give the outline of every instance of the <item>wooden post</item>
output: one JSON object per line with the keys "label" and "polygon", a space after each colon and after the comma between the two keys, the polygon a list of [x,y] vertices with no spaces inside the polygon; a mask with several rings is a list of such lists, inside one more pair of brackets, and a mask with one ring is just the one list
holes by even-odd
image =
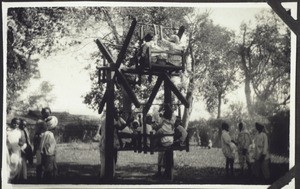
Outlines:
{"label": "wooden post", "polygon": [[143,135],[142,134],[143,138],[142,140],[143,144],[144,154],[148,153],[147,152],[147,147],[146,149],[147,143],[147,135],[146,130],[147,132],[146,127],[146,115],[148,114],[143,113],[143,119],[142,117],[143,122],[142,126],[143,132],[142,131]]}
{"label": "wooden post", "polygon": [[150,131],[150,147],[149,145],[150,150],[150,154],[154,154],[154,136],[153,131]]}
{"label": "wooden post", "polygon": [[128,95],[123,86],[121,86],[122,95],[123,97],[122,101],[123,107],[123,116],[125,117],[122,117],[126,120],[128,119],[132,112],[131,106],[132,104],[131,100]]}
{"label": "wooden post", "polygon": [[105,172],[104,179],[110,182],[113,178],[115,173],[116,150],[115,152],[113,144],[114,142],[114,116],[115,112],[114,101],[114,82],[112,76],[113,76],[112,71],[113,69],[111,64],[110,68],[112,68],[108,71],[108,75],[107,80],[108,78],[107,87],[107,93],[109,97],[106,101],[106,113],[105,134],[105,161],[103,165],[105,166]]}
{"label": "wooden post", "polygon": [[[300,103],[300,83],[299,79],[300,67],[300,32],[299,30],[297,35],[297,33],[296,38],[297,42],[296,43],[296,79],[296,95],[295,93],[296,99],[296,113],[295,111],[296,123],[295,127],[296,133],[295,131],[296,135],[295,138],[297,142],[296,143],[296,150],[295,148],[296,156],[296,162],[298,162],[299,164],[300,158],[300,152],[299,148],[300,144]],[[297,21],[300,22],[300,3],[298,0],[297,5]],[[296,170],[295,174],[298,175],[300,174],[300,165],[296,166]],[[295,181],[296,185],[294,186],[300,186],[300,181],[296,177]]]}
{"label": "wooden post", "polygon": [[[166,178],[170,180],[173,180],[173,170],[174,166],[173,151],[172,149],[169,149],[165,151],[165,156],[166,164],[165,166]],[[168,106],[172,107],[171,106],[172,102],[171,94],[171,90],[168,82],[167,81],[166,83],[167,79],[165,76],[164,89],[164,101],[165,111],[171,111],[173,110],[167,107]],[[167,113],[171,113],[173,112],[169,112]]]}

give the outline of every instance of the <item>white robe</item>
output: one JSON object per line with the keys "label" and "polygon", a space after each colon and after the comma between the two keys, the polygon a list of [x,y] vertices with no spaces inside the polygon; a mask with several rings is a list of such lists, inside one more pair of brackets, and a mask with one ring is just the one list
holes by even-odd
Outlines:
{"label": "white robe", "polygon": [[11,180],[18,176],[19,175],[22,168],[22,162],[21,153],[21,149],[25,149],[26,147],[26,142],[22,147],[19,145],[20,139],[21,141],[22,135],[21,130],[8,128],[7,131],[7,147],[9,155],[8,159],[9,169],[9,180]]}

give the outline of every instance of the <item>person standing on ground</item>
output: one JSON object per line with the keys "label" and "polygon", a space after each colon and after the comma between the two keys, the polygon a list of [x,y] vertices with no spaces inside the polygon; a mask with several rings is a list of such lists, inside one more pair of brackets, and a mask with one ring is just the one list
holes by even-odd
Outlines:
{"label": "person standing on ground", "polygon": [[258,178],[262,177],[261,176],[266,180],[270,179],[269,162],[270,162],[269,145],[268,137],[264,131],[264,126],[259,123],[255,123],[255,128],[256,126],[257,133],[254,138],[254,143],[255,147],[254,152],[254,157],[255,161],[254,164],[254,175]]}
{"label": "person standing on ground", "polygon": [[252,141],[249,133],[244,124],[242,122],[238,124],[239,128],[239,132],[237,140],[238,152],[239,156],[239,160],[242,173],[243,175],[244,171],[244,165],[246,161],[246,163],[248,168],[248,172],[250,175],[251,171],[251,165],[249,159],[249,154],[248,150],[250,145],[251,145],[251,141]]}
{"label": "person standing on ground", "polygon": [[31,144],[29,135],[30,136],[29,132],[27,128],[27,124],[26,120],[22,119],[20,121],[20,125],[19,127],[22,133],[22,135],[24,135],[26,142],[26,148],[29,150],[23,151],[21,152],[22,164],[22,168],[21,173],[20,175],[22,180],[26,181],[27,179],[27,160],[29,164],[32,164],[33,162],[33,157]]}
{"label": "person standing on ground", "polygon": [[57,171],[56,156],[56,141],[54,136],[54,132],[58,124],[58,120],[55,116],[51,116],[51,112],[50,108],[46,108],[43,113],[45,117],[47,114],[48,116],[45,120],[47,127],[47,131],[42,135],[40,147],[42,159],[41,164],[44,170],[43,179],[43,180],[47,182],[51,182],[55,179]]}
{"label": "person standing on ground", "polygon": [[23,152],[26,147],[26,141],[25,136],[21,131],[19,128],[20,123],[20,119],[18,118],[13,118],[10,125],[7,129],[6,131],[7,133],[6,137],[7,141],[6,142],[9,155],[9,170],[10,168],[9,174],[10,174],[8,179],[10,183],[15,183],[19,182],[21,178],[22,164],[21,152],[22,150]]}
{"label": "person standing on ground", "polygon": [[41,162],[41,151],[40,146],[42,135],[46,132],[47,128],[47,127],[46,123],[42,120],[40,120],[36,123],[35,128],[35,133],[33,139],[33,147],[34,145],[33,151],[33,155],[35,155],[36,159],[36,178],[38,182],[40,182],[42,177],[43,170]]}
{"label": "person standing on ground", "polygon": [[51,114],[51,112],[50,108],[46,107],[41,110],[41,113],[42,117],[36,122],[35,129],[35,133],[33,139],[33,144],[34,148],[33,153],[36,157],[36,178],[38,182],[40,182],[42,178],[43,174],[42,160],[41,149],[41,141],[42,137],[47,130],[46,118],[47,119]]}
{"label": "person standing on ground", "polygon": [[[113,145],[113,149],[111,149],[113,153],[114,164],[112,165],[115,166],[111,169],[115,170],[116,162],[117,164],[118,152],[118,148],[119,150],[121,146],[120,141],[118,135],[118,131],[122,130],[130,124],[128,123],[121,117],[120,112],[116,107],[114,110],[114,132]],[[103,118],[101,124],[99,125],[100,129],[99,128],[100,136],[99,144],[100,154],[100,161],[101,165],[100,172],[100,177],[101,179],[105,179],[105,152],[106,154],[105,144],[106,138],[105,134],[106,130],[106,118]],[[113,171],[113,178],[115,175],[115,171]]]}
{"label": "person standing on ground", "polygon": [[[166,109],[162,117],[161,126],[157,131],[154,136],[155,138],[154,147],[167,147],[172,145],[174,140],[173,136],[163,136],[166,134],[174,134],[173,124],[171,120],[172,118],[173,111],[170,109],[167,110]],[[158,169],[157,173],[152,177],[155,178],[162,178],[162,176],[165,176],[169,174],[169,173],[166,172],[166,169],[165,170],[164,174],[162,174],[162,168],[166,168],[166,161],[166,155],[165,151],[161,151],[163,152],[158,152]],[[168,162],[172,164],[174,163],[172,162]]]}
{"label": "person standing on ground", "polygon": [[[232,176],[234,176],[233,166],[234,162],[234,151],[236,147],[234,143],[233,143],[229,134],[229,126],[228,124],[224,122],[222,125],[222,130],[221,141],[222,151],[226,159],[226,168],[225,166],[226,171],[226,175],[227,177]],[[229,172],[230,170],[230,174]]]}
{"label": "person standing on ground", "polygon": [[[151,131],[154,135],[156,131],[155,129],[154,131],[154,123],[156,122],[154,122],[152,117],[149,113],[146,117],[145,121],[146,123],[146,134],[149,135],[150,135]],[[146,148],[150,148],[150,136],[147,136],[146,143]],[[143,131],[142,132],[143,134]]]}

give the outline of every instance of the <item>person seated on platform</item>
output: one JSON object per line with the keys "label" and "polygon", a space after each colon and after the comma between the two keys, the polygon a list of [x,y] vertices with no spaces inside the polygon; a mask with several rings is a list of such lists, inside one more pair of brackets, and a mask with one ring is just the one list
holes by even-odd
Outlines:
{"label": "person seated on platform", "polygon": [[[154,35],[150,33],[149,33],[147,34],[146,34],[143,40],[142,46],[141,57],[144,58],[142,57],[146,57],[148,56],[147,51],[148,48],[152,49],[150,50],[153,51],[162,51],[166,50],[164,49],[159,46],[158,47],[157,41],[158,43],[158,36],[156,35]],[[156,62],[156,56],[151,56],[151,60],[154,62]],[[160,56],[168,57],[166,56],[168,55],[160,53]]]}
{"label": "person seated on platform", "polygon": [[139,123],[138,120],[134,119],[130,125],[131,128],[133,132],[132,137],[132,143],[131,141],[132,147],[137,147],[138,145],[138,138],[139,134],[143,133],[142,132],[142,128]]}
{"label": "person seated on platform", "polygon": [[139,124],[138,120],[135,119],[131,124],[131,128],[132,128],[134,134],[138,134],[140,131],[142,134],[142,128]]}
{"label": "person seated on platform", "polygon": [[182,59],[181,55],[173,55],[167,53],[181,53],[185,48],[185,46],[181,43],[179,38],[178,36],[174,34],[169,37],[165,36],[164,38],[162,35],[161,39],[158,39],[158,35],[153,35],[149,32],[144,38],[142,46],[142,51],[141,56],[143,57],[147,57],[147,49],[150,48],[151,55],[151,62],[153,63],[162,64],[171,63],[171,64],[176,66],[180,66]]}
{"label": "person seated on platform", "polygon": [[182,45],[179,38],[176,34],[172,34],[172,35],[169,36],[171,37],[162,37],[161,42],[161,46],[171,51],[178,52],[182,51],[185,48],[183,44]]}
{"label": "person seated on platform", "polygon": [[173,145],[176,146],[185,146],[185,141],[187,136],[187,132],[185,128],[182,126],[182,122],[180,117],[178,116],[177,115],[176,120],[174,126],[175,127],[174,132],[174,141]]}
{"label": "person seated on platform", "polygon": [[119,137],[120,147],[123,148],[129,146],[131,146],[133,130],[130,128],[128,123],[130,120],[126,122],[121,116],[121,112],[117,110],[116,111],[114,119],[114,124],[115,128],[117,131],[118,139]]}
{"label": "person seated on platform", "polygon": [[140,131],[142,134],[142,128],[137,118],[137,115],[135,115],[131,113],[128,118],[127,121],[129,127],[132,131],[132,134],[137,135]]}
{"label": "person seated on platform", "polygon": [[119,138],[121,135],[121,140],[122,148],[126,147],[131,146],[132,142],[132,138],[133,130],[128,126],[125,127],[125,128],[119,131]]}
{"label": "person seated on platform", "polygon": [[171,107],[167,107],[167,110],[165,110],[161,119],[162,119],[161,124],[161,128],[159,128],[155,134],[154,147],[162,146],[163,147],[167,147],[172,145],[174,140],[173,136],[163,136],[166,134],[170,135],[174,134],[173,125],[171,120],[172,118],[172,111]]}

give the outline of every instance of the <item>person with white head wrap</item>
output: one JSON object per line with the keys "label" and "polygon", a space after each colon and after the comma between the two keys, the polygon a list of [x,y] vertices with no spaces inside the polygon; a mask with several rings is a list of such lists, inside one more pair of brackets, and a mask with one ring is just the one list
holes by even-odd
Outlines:
{"label": "person with white head wrap", "polygon": [[[48,115],[47,117],[45,116],[44,118],[47,127],[47,131],[42,135],[40,146],[41,156],[42,154],[42,159],[41,164],[44,169],[44,174],[43,179],[46,181],[53,181],[53,180],[56,176],[57,167],[56,162],[56,141],[54,135],[54,131],[56,128],[58,124],[58,120],[55,116],[51,116],[51,112],[50,108],[48,108],[44,111],[44,115]],[[43,115],[43,110],[42,113]]]}

